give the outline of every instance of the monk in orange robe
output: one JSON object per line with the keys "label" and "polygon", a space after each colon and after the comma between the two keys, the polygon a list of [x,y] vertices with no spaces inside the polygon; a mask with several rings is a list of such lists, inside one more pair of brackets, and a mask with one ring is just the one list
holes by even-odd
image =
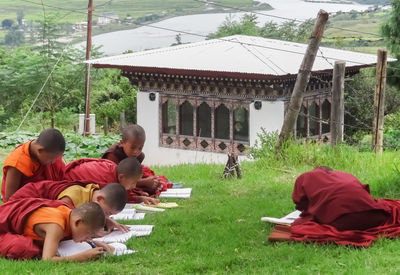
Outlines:
{"label": "monk in orange robe", "polygon": [[6,158],[3,168],[3,175],[1,191],[4,201],[7,201],[16,191],[27,183],[45,180],[55,180],[53,181],[63,180],[64,177],[65,165],[62,160],[62,156],[65,149],[65,141],[61,132],[55,129],[46,129],[40,133],[38,138],[20,145]]}

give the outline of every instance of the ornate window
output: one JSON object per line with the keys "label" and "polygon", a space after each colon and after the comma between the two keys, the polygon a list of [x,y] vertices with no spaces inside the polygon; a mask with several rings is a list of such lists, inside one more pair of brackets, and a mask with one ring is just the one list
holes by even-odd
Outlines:
{"label": "ornate window", "polygon": [[319,136],[320,132],[319,134],[320,125],[319,106],[313,101],[309,107],[309,135],[312,136]]}
{"label": "ornate window", "polygon": [[249,145],[249,122],[248,107],[250,102],[235,100],[224,100],[211,98],[191,97],[176,95],[162,95],[160,103],[160,121],[162,126],[160,130],[160,145],[167,147],[196,150],[227,153],[232,152],[240,154],[244,154],[247,146]]}

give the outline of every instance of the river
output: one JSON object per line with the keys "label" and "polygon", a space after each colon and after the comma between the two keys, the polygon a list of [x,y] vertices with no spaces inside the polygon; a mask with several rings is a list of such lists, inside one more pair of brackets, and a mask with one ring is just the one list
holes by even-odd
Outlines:
{"label": "river", "polygon": [[[102,45],[101,51],[108,55],[116,55],[128,50],[138,51],[155,48],[166,47],[174,43],[177,32],[166,30],[161,28],[173,29],[181,32],[181,38],[183,43],[200,41],[205,39],[206,35],[217,30],[218,26],[221,25],[228,15],[235,19],[240,19],[244,13],[230,13],[204,14],[181,16],[168,19],[146,26],[128,30],[112,32],[99,35],[93,36],[92,41],[95,46]],[[267,16],[270,15],[302,20],[311,18],[315,18],[320,8],[330,13],[340,11],[347,12],[351,10],[362,11],[368,9],[369,5],[351,4],[337,4],[304,2],[300,0],[258,0],[269,4],[275,9],[270,11],[257,11],[266,15],[257,15],[260,26],[269,21],[280,22],[283,20]],[[183,32],[198,34],[197,36],[183,33]],[[84,46],[84,42],[77,45]]]}

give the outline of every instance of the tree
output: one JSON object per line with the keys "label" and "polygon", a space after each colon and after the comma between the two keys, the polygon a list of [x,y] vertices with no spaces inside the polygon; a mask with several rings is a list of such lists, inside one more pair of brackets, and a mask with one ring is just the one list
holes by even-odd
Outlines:
{"label": "tree", "polygon": [[5,29],[10,29],[14,23],[14,21],[10,19],[4,19],[2,22],[2,28]]}
{"label": "tree", "polygon": [[[391,0],[392,9],[390,14],[385,23],[381,27],[381,32],[385,39],[388,48],[393,55],[395,55],[398,60],[400,60],[400,0]],[[400,67],[400,62],[399,61],[395,62],[391,62],[388,67],[387,77],[389,83],[400,87],[400,73],[399,75]]]}
{"label": "tree", "polygon": [[24,43],[25,37],[23,32],[18,26],[14,26],[12,27],[11,27],[5,36],[4,41],[5,44],[9,46],[18,46]]}

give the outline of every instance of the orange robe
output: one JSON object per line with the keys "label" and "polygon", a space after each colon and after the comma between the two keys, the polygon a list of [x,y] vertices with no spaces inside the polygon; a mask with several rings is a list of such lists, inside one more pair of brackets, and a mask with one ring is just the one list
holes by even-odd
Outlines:
{"label": "orange robe", "polygon": [[59,225],[63,230],[63,237],[66,238],[71,237],[70,220],[70,214],[72,210],[66,206],[62,205],[55,208],[51,207],[42,207],[34,211],[27,219],[24,231],[24,235],[33,239],[42,241],[45,240],[34,232],[34,227],[36,224],[47,223],[54,223]]}
{"label": "orange robe", "polygon": [[3,175],[1,191],[4,201],[5,199],[5,185],[7,174],[8,167],[13,167],[20,171],[23,175],[20,187],[21,187],[30,182],[35,182],[45,180],[52,180],[56,181],[63,180],[65,171],[65,165],[62,160],[62,157],[57,158],[55,162],[47,165],[42,165],[32,160],[29,152],[29,148],[32,141],[30,141],[25,143],[18,146],[6,159],[4,163],[3,170]]}

